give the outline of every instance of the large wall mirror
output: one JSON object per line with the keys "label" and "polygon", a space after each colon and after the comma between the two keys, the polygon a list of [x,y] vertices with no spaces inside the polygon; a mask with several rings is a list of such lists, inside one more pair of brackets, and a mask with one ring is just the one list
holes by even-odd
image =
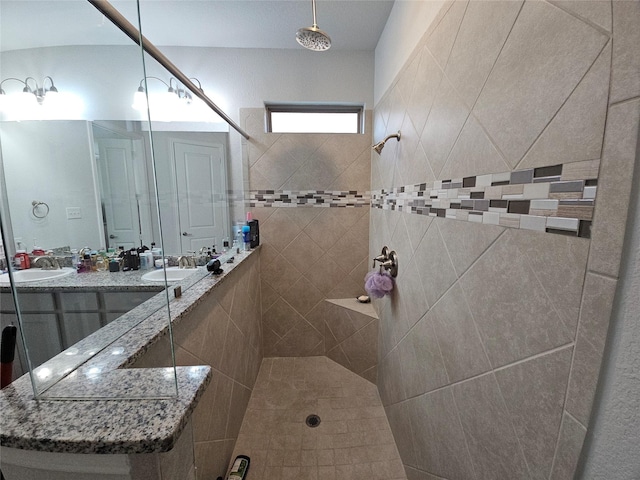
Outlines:
{"label": "large wall mirror", "polygon": [[[33,368],[37,392],[43,392],[65,372],[101,349],[143,318],[134,314],[139,305],[155,301],[157,308],[166,308],[167,296],[160,294],[167,284],[143,279],[143,272],[76,272],[72,260],[77,250],[80,262],[85,251],[153,247],[161,251],[166,259],[221,246],[231,233],[227,196],[228,127],[218,116],[188,94],[171,75],[84,0],[23,2],[19,0],[0,0],[0,97],[0,166],[3,270],[11,263],[18,249],[53,251],[60,264],[73,272],[61,277],[40,279],[23,275],[13,286],[0,274],[0,313],[3,327],[21,319],[27,347],[18,351],[17,374]],[[109,323],[111,335],[65,362],[58,372],[50,372],[51,359]],[[136,2],[114,2],[138,26]],[[91,20],[84,24],[77,22],[79,12]],[[44,262],[38,261],[35,270],[46,270]],[[143,104],[135,95],[143,90]],[[116,318],[123,325],[113,328]]]}

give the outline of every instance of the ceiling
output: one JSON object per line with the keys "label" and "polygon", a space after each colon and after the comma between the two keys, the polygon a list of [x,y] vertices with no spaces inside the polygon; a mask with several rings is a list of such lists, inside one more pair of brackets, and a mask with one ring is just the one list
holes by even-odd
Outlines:
{"label": "ceiling", "polygon": [[[140,0],[143,34],[157,46],[180,46],[250,48],[303,49],[294,41],[297,28],[312,26],[313,22],[311,0]],[[130,44],[129,40],[85,0],[0,0],[0,51],[49,46]],[[332,37],[332,50],[374,50],[393,5],[393,0],[316,0],[317,25]],[[137,27],[137,3],[133,0],[111,0],[112,4]]]}

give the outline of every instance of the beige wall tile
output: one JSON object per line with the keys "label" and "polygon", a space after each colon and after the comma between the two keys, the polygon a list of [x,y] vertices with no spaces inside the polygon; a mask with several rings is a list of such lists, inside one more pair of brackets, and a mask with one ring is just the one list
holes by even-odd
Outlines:
{"label": "beige wall tile", "polygon": [[615,35],[613,48],[612,79],[610,103],[614,103],[640,95],[640,79],[638,75],[640,68],[640,53],[637,46],[640,42],[640,30],[637,26],[640,19],[640,6],[637,1],[621,0],[612,1],[613,9],[613,26]]}
{"label": "beige wall tile", "polygon": [[586,239],[561,235],[538,234],[513,229],[510,234],[521,253],[531,267],[557,312],[563,319],[565,324],[571,332],[575,331],[579,314],[587,259],[590,242]]}
{"label": "beige wall tile", "polygon": [[589,417],[595,393],[603,352],[603,348],[596,347],[588,341],[583,336],[579,335],[576,341],[574,356],[568,390],[565,409],[569,413],[583,425],[588,425],[589,421]]}
{"label": "beige wall tile", "polygon": [[507,409],[523,450],[532,478],[548,478],[551,471],[558,433],[560,426],[572,355],[572,346],[498,371],[495,375],[506,404]]}
{"label": "beige wall tile", "polygon": [[507,163],[478,123],[474,116],[470,115],[459,136],[441,173],[439,178],[461,178],[465,176],[478,175],[506,171],[510,169]]}
{"label": "beige wall tile", "polygon": [[419,277],[416,281],[421,283],[428,305],[433,305],[455,281],[457,278],[456,273],[448,253],[437,226],[438,222],[433,222],[415,251],[414,260]]}
{"label": "beige wall tile", "polygon": [[392,350],[388,355],[378,362],[379,376],[380,381],[378,387],[383,405],[387,406],[405,399],[404,398],[404,382],[402,374],[399,351],[397,348]]}
{"label": "beige wall tile", "polygon": [[576,469],[586,433],[586,429],[565,412],[562,419],[562,424],[558,440],[557,449],[553,465],[553,469],[550,476],[550,480],[559,480],[572,478]]}
{"label": "beige wall tile", "polygon": [[[522,5],[521,1],[509,2],[486,2],[482,3],[470,2],[463,19],[446,67],[445,73],[469,108],[473,106],[513,25]],[[487,28],[487,24],[491,24],[491,29]]]}
{"label": "beige wall tile", "polygon": [[220,441],[198,443],[195,447],[195,452],[196,464],[198,467],[196,480],[205,480],[211,478],[216,478],[219,476],[225,476],[233,449],[234,440],[218,440]]}
{"label": "beige wall tile", "polygon": [[567,343],[573,339],[574,331],[562,319],[540,283],[533,269],[529,266],[527,259],[519,249],[511,231],[507,231],[473,266],[460,280],[490,360],[495,368]]}
{"label": "beige wall tile", "polygon": [[[412,436],[416,455],[416,466],[421,469],[430,471],[441,477],[459,479],[474,478],[474,472],[465,438],[456,409],[456,402],[451,387],[413,398],[408,401]],[[424,412],[432,412],[425,416]]]}
{"label": "beige wall tile", "polygon": [[436,178],[442,178],[441,173],[453,146],[461,131],[469,114],[469,110],[462,102],[446,78],[441,82],[424,129],[421,135],[420,140]]}
{"label": "beige wall tile", "polygon": [[621,251],[623,242],[632,177],[636,156],[637,142],[640,120],[640,99],[612,106],[609,111],[598,184],[598,197],[595,210],[589,261],[589,270],[617,277],[619,271]]}
{"label": "beige wall tile", "polygon": [[192,425],[190,421],[183,431],[173,449],[168,452],[159,455],[161,478],[186,479],[194,463],[194,449]]}
{"label": "beige wall tile", "polygon": [[447,373],[450,382],[456,382],[488,371],[491,367],[482,344],[470,310],[461,288],[455,284],[428,313],[425,318],[432,322]]}
{"label": "beige wall tile", "polygon": [[289,243],[289,245],[283,249],[282,254],[299,272],[303,274],[310,270],[313,264],[324,254],[324,250],[316,244],[308,234],[303,231]]}
{"label": "beige wall tile", "polygon": [[442,19],[433,30],[426,41],[426,45],[442,69],[444,69],[451,51],[463,17],[467,7],[467,1],[461,1],[459,0],[454,2]]}
{"label": "beige wall tile", "polygon": [[[580,161],[586,161],[599,158],[601,154],[608,99],[611,56],[611,43],[610,41],[593,65],[551,122],[519,164],[517,168],[535,167]],[[563,180],[566,175],[563,168]],[[583,179],[596,177],[579,177]]]}
{"label": "beige wall tile", "polygon": [[565,409],[584,425],[587,425],[597,382],[602,355],[604,349],[606,337],[617,281],[606,277],[588,273],[586,277],[580,321],[568,393]]}
{"label": "beige wall tile", "polygon": [[407,107],[407,113],[413,123],[414,127],[418,133],[421,133],[425,125],[438,87],[442,77],[442,73],[435,60],[427,48],[423,46],[420,58],[420,62],[416,74],[414,88],[413,92]]}
{"label": "beige wall tile", "polygon": [[585,278],[585,283],[583,292],[579,327],[578,334],[581,335],[592,344],[599,348],[603,348],[605,344],[609,322],[613,305],[617,284],[616,280],[588,272]]}
{"label": "beige wall tile", "polygon": [[418,321],[405,338],[399,343],[398,348],[404,376],[404,394],[407,399],[433,390],[449,383],[449,379],[447,375],[432,321],[428,315]]}
{"label": "beige wall tile", "polygon": [[561,179],[563,181],[590,179],[597,178],[598,176],[600,165],[600,159],[595,160],[589,160],[580,162],[576,162],[563,165],[563,169]]}
{"label": "beige wall tile", "polygon": [[544,2],[526,2],[476,104],[474,112],[504,154],[510,165],[515,166],[573,90],[599,53],[607,39],[604,35],[572,16]]}
{"label": "beige wall tile", "polygon": [[462,275],[482,254],[500,235],[505,229],[499,226],[481,225],[475,225],[461,221],[435,221],[444,241],[455,269],[458,276]]}
{"label": "beige wall tile", "polygon": [[488,374],[454,386],[453,390],[462,426],[470,453],[476,478],[488,478],[523,479],[530,478],[526,462],[524,458],[508,413],[503,402],[497,382],[493,374]]}

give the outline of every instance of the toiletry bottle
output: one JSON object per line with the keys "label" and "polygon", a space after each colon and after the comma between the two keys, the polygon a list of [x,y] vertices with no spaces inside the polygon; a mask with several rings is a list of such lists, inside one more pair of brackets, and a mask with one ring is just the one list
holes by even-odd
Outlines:
{"label": "toiletry bottle", "polygon": [[14,264],[17,269],[21,270],[30,268],[30,260],[29,256],[26,251],[27,250],[21,249],[17,249],[14,258]]}
{"label": "toiletry bottle", "polygon": [[250,229],[249,225],[244,225],[242,228],[242,235],[243,239],[244,251],[249,251],[250,249],[251,236],[250,235]]}
{"label": "toiletry bottle", "polygon": [[238,455],[235,460],[233,465],[228,475],[227,480],[245,480],[249,467],[250,463],[250,457],[243,455]]}
{"label": "toiletry bottle", "polygon": [[250,246],[252,249],[257,247],[260,243],[259,224],[258,220],[253,219],[247,222],[247,224],[250,228]]}

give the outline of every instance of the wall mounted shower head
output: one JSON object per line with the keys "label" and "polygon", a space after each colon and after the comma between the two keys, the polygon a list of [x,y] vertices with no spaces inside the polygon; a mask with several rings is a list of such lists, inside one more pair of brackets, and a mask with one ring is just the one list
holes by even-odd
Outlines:
{"label": "wall mounted shower head", "polygon": [[296,39],[298,43],[304,47],[313,51],[323,51],[328,50],[331,46],[331,39],[327,33],[319,29],[316,20],[316,15],[315,0],[312,0],[313,20],[313,26],[301,28],[296,32]]}
{"label": "wall mounted shower head", "polygon": [[380,154],[384,147],[386,142],[390,139],[392,138],[396,138],[399,142],[401,138],[401,133],[399,130],[397,133],[388,135],[388,136],[381,141],[376,144],[372,147],[376,152],[376,153]]}

